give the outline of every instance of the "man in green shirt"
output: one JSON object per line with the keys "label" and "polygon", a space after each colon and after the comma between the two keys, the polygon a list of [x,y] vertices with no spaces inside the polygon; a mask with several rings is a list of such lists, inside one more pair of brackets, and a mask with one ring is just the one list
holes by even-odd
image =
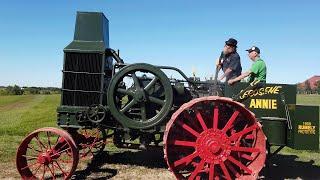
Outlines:
{"label": "man in green shirt", "polygon": [[249,76],[249,82],[253,82],[254,80],[258,80],[265,83],[266,81],[266,76],[267,70],[265,62],[260,58],[260,50],[258,47],[254,46],[247,50],[245,50],[249,52],[248,53],[249,58],[253,61],[253,63],[249,71],[243,73],[239,76],[235,78],[228,81],[228,84],[232,85],[233,84],[236,82],[241,80]]}

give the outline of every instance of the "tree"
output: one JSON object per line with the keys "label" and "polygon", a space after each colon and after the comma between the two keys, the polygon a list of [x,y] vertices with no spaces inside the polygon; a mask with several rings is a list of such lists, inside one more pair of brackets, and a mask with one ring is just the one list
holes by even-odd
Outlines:
{"label": "tree", "polygon": [[24,90],[29,91],[30,94],[40,94],[40,92],[39,88],[33,87],[29,87],[31,88],[27,88]]}
{"label": "tree", "polygon": [[311,83],[307,80],[306,82],[305,80],[305,92],[308,94],[310,94],[312,90],[310,84]]}
{"label": "tree", "polygon": [[320,80],[316,82],[317,86],[316,84],[317,93],[320,94]]}
{"label": "tree", "polygon": [[6,89],[6,92],[7,90],[8,94],[15,95],[22,95],[24,92],[24,90],[20,89],[22,88],[16,85],[12,86],[8,86]]}

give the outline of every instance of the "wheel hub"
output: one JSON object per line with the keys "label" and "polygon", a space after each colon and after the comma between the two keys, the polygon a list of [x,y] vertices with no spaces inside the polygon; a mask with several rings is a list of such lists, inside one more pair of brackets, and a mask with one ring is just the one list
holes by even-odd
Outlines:
{"label": "wheel hub", "polygon": [[54,155],[53,151],[49,150],[47,150],[47,151],[43,153],[39,153],[38,157],[37,159],[38,163],[46,165],[50,164],[53,160],[52,155]]}
{"label": "wheel hub", "polygon": [[225,161],[230,154],[231,152],[231,147],[230,149],[231,142],[226,134],[221,131],[217,129],[209,129],[207,130],[202,132],[198,138],[196,142],[196,149],[199,154],[199,156],[203,159],[208,163],[213,163],[217,164],[222,161]]}
{"label": "wheel hub", "polygon": [[145,102],[146,100],[146,96],[144,91],[142,90],[136,90],[135,95],[134,97],[137,102]]}

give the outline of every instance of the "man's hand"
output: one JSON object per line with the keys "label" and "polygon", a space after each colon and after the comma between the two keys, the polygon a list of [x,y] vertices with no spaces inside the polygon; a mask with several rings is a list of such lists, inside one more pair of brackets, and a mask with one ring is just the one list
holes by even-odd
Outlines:
{"label": "man's hand", "polygon": [[219,57],[216,61],[216,66],[221,66],[221,63]]}
{"label": "man's hand", "polygon": [[228,79],[228,84],[231,85],[233,85],[236,81],[233,80],[235,79],[230,79],[229,81]]}

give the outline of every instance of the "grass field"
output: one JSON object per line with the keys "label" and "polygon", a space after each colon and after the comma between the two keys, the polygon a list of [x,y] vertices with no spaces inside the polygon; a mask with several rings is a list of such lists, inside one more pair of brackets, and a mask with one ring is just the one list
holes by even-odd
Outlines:
{"label": "grass field", "polygon": [[[60,102],[60,95],[24,95],[22,96],[0,96],[0,157],[1,161],[0,166],[0,179],[9,177],[18,178],[14,163],[15,163],[15,157],[16,149],[23,138],[29,133],[38,128],[47,126],[56,127],[56,108]],[[317,151],[300,151],[286,148],[280,153],[285,162],[279,162],[282,163],[302,162],[301,166],[305,166],[309,167],[308,169],[316,168],[320,173],[320,153]],[[297,103],[299,104],[320,105],[320,95],[297,95]],[[170,176],[165,169],[154,171],[144,167],[138,167],[134,165],[136,173],[143,172],[151,172],[151,175],[163,170],[165,173],[160,176],[170,178]],[[125,171],[125,167],[117,165],[113,165],[116,169]],[[121,176],[120,172],[119,179],[126,179],[125,176]],[[131,153],[128,157],[134,157]],[[279,173],[282,173],[280,167],[280,171],[278,167]],[[136,155],[138,159],[140,155]],[[289,163],[288,166],[292,166]],[[164,168],[165,164],[163,164]],[[299,168],[300,164],[298,164]]]}

